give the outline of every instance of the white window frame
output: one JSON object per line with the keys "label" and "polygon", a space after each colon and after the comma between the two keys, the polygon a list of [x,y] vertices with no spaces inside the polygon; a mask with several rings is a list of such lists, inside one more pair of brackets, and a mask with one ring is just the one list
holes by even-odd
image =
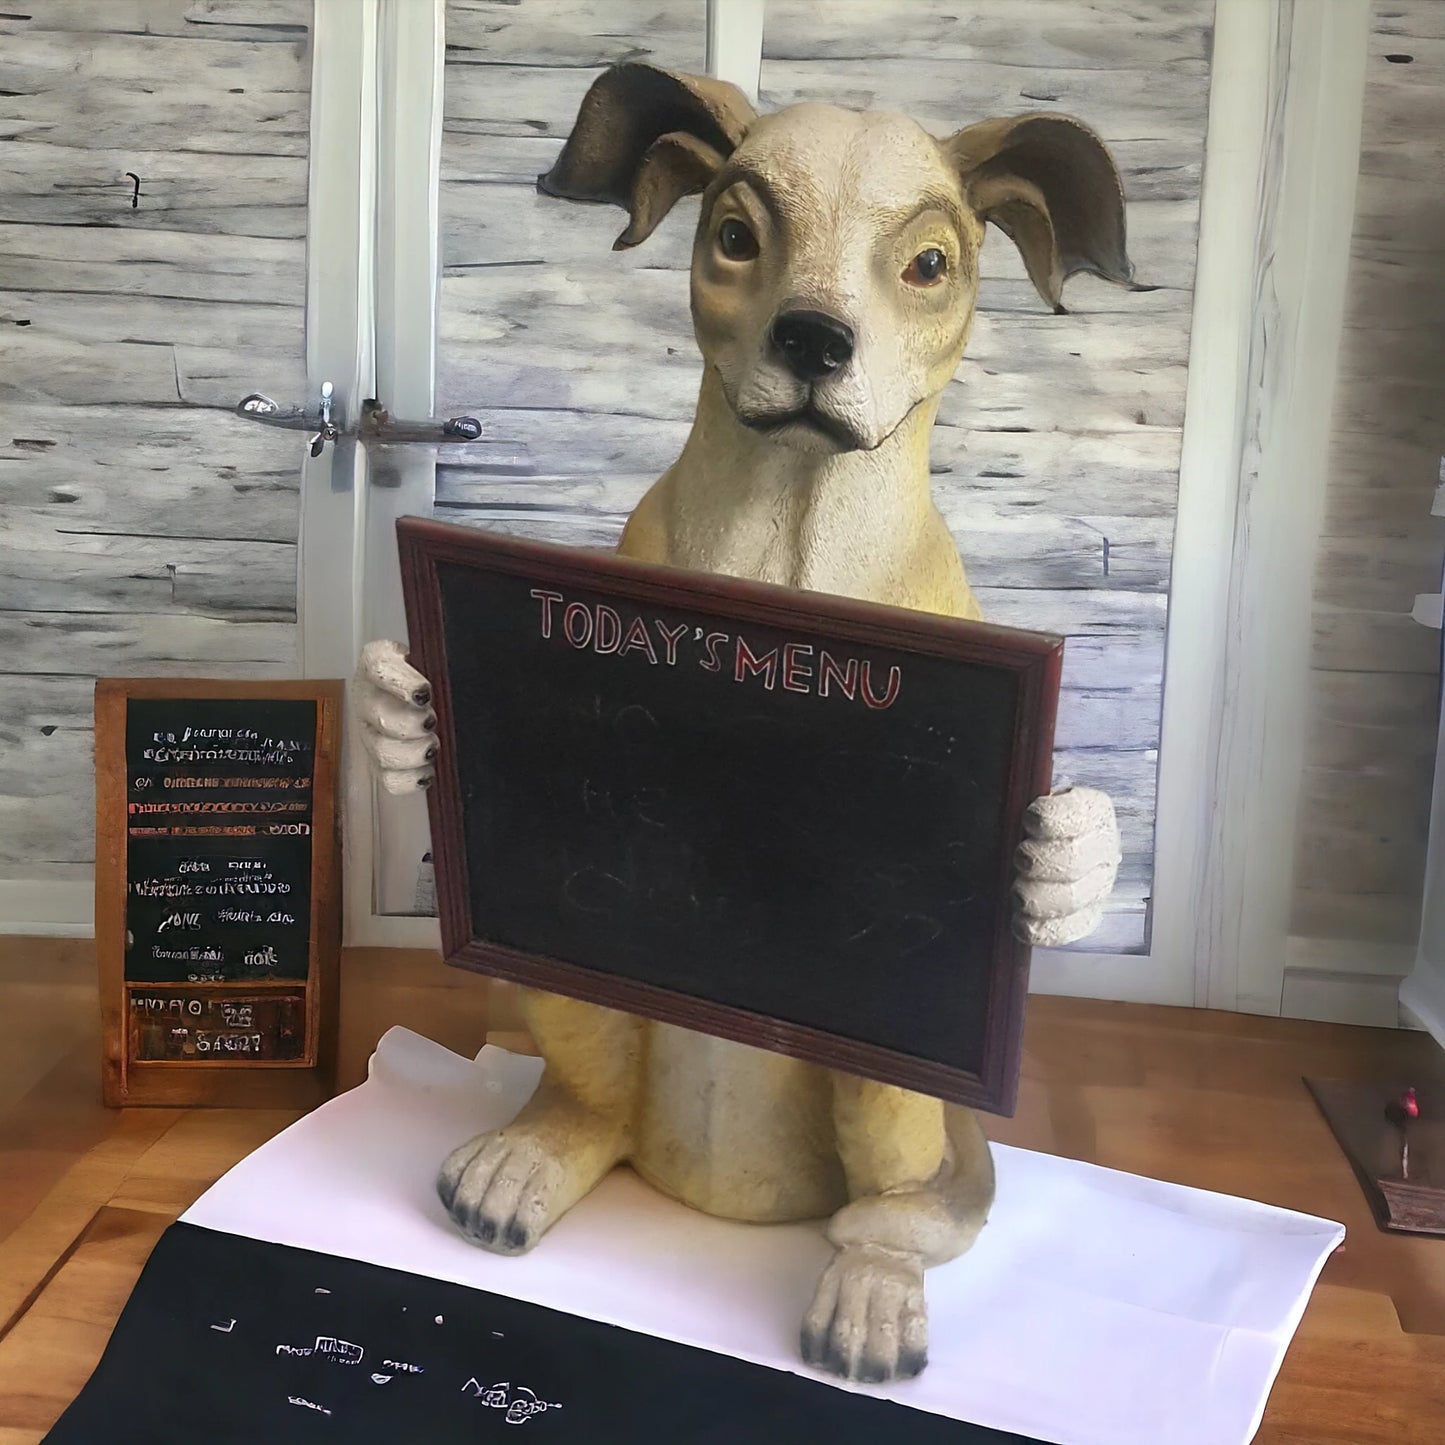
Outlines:
{"label": "white window frame", "polygon": [[[1218,0],[1167,648],[1157,809],[1152,944],[1147,956],[1034,951],[1033,991],[1275,1013],[1280,1010],[1309,689],[1309,623],[1329,407],[1340,343],[1360,128],[1370,0]],[[378,395],[397,415],[430,416],[434,397],[439,230],[438,189],[444,74],[444,0],[317,0],[313,38],[311,213],[307,330],[310,385],[330,379],[347,422],[365,396]],[[303,675],[349,676],[362,641],[403,632],[392,523],[398,514],[430,510],[435,459],[419,446],[386,468],[391,487],[373,485],[364,448],[346,443],[303,465],[298,601]],[[357,748],[347,746],[344,798],[347,944],[437,947],[436,920],[376,914],[374,831],[383,807]],[[711,71],[757,95],[765,0],[708,0],[707,54]],[[0,928],[15,932],[88,932],[90,902],[77,885],[0,884]]]}
{"label": "white window frame", "polygon": [[[1283,985],[1296,815],[1309,696],[1308,643],[1313,568],[1321,518],[1326,407],[1339,350],[1350,230],[1338,218],[1353,216],[1369,0],[1343,0],[1322,8],[1292,0],[1217,0],[1209,117],[1166,658],[1150,953],[1118,955],[1035,950],[1032,987],[1041,992],[1278,1012]],[[378,374],[390,371],[389,405],[429,416],[434,372],[438,145],[442,101],[443,3],[430,0],[427,37],[382,48],[390,68],[381,83],[376,296],[411,298],[377,317]],[[435,946],[435,921],[377,916],[371,909],[371,784],[363,775],[349,789],[348,941]],[[709,0],[706,35],[709,70],[757,95],[766,0]],[[395,573],[390,527],[396,514],[430,507],[432,464],[420,459],[402,488],[365,490],[362,552]],[[398,618],[371,579],[353,614],[379,636]],[[372,35],[402,40],[395,0],[346,0],[379,7]],[[404,408],[400,387],[408,376],[416,385]],[[408,97],[407,107],[386,104],[386,95]],[[423,7],[407,5],[408,28]]]}

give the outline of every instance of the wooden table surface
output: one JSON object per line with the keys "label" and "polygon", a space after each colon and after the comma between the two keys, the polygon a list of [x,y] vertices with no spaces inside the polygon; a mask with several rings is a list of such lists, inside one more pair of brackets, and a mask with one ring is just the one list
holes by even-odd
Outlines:
{"label": "wooden table surface", "polygon": [[[1351,1079],[1440,1071],[1438,1050],[1421,1035],[1182,1010],[1039,997],[1031,1000],[1019,1110],[1013,1119],[988,1121],[992,1138],[1180,1183],[1242,1195],[1340,1220],[1349,1230],[1346,1246],[1329,1261],[1283,1367],[1257,1440],[1266,1445],[1436,1445],[1445,1440],[1445,1240],[1385,1235],[1376,1229],[1359,1188],[1300,1081],[1302,1074]],[[288,1112],[152,1109],[107,1112],[99,1103],[98,1009],[88,944],[0,939],[0,1445],[34,1445],[87,1379],[150,1250],[168,1224],[226,1169],[293,1120]],[[352,950],[343,962],[343,1083],[358,1082],[375,1039],[392,1023],[403,1023],[461,1051],[474,1051],[490,1026],[505,1025],[483,982],[426,956]]]}

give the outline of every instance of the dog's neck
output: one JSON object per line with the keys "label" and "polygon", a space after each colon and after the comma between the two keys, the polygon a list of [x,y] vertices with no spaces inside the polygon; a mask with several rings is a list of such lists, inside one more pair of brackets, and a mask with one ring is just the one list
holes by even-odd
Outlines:
{"label": "dog's neck", "polygon": [[938,399],[925,400],[874,450],[819,455],[792,449],[740,423],[728,402],[716,373],[709,366],[704,372],[696,416],[684,450],[664,480],[668,494],[668,550],[677,565],[854,596],[875,597],[904,561],[935,514],[929,487],[929,439]]}

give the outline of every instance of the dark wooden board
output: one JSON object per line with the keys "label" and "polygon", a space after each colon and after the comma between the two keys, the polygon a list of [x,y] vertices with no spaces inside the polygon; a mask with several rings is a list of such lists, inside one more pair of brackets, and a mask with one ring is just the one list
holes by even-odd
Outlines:
{"label": "dark wooden board", "polygon": [[1062,642],[1058,638],[676,569],[409,518],[397,523],[413,661],[434,683],[442,755],[430,802],[444,949],[449,962],[997,1111],[1013,1108],[1029,951],[1011,935],[1009,893],[1025,805],[1048,788]]}
{"label": "dark wooden board", "polygon": [[339,682],[237,682],[200,679],[103,679],[96,685],[96,927],[104,1032],[104,1093],[107,1104],[291,1106],[317,1102],[329,1093],[334,1072],[340,923],[340,894],[336,796],[343,685]]}
{"label": "dark wooden board", "polygon": [[[1305,1078],[1305,1082],[1357,1176],[1381,1228],[1396,1232],[1445,1235],[1445,1079],[1435,1077],[1358,1083]],[[1403,1168],[1401,1129],[1387,1118],[1386,1107],[1408,1087],[1416,1087],[1421,1116],[1408,1124],[1408,1172]]]}

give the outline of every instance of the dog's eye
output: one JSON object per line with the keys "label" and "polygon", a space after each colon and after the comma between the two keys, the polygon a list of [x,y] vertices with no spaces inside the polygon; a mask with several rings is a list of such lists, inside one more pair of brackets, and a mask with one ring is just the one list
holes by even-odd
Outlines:
{"label": "dog's eye", "polygon": [[903,274],[903,279],[914,286],[931,286],[941,279],[947,268],[947,259],[943,251],[937,248],[927,248],[918,254],[911,262]]}
{"label": "dog's eye", "polygon": [[718,242],[723,255],[729,259],[739,261],[752,259],[758,255],[759,249],[758,241],[748,226],[741,221],[734,218],[730,218],[723,221],[718,233]]}

